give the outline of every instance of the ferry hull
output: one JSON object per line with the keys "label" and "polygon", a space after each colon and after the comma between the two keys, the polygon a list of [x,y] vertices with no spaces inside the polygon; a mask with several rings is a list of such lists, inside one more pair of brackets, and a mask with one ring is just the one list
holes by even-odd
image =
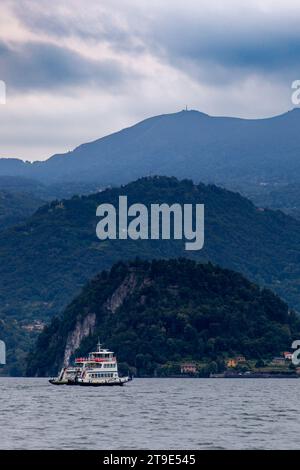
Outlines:
{"label": "ferry hull", "polygon": [[124,378],[119,378],[118,380],[110,381],[90,381],[72,380],[68,380],[67,385],[73,386],[72,385],[78,386],[93,387],[110,386],[108,387],[115,386],[122,386],[126,383],[133,379],[126,377]]}
{"label": "ferry hull", "polygon": [[55,385],[64,385],[68,384],[68,381],[65,380],[51,379],[49,381],[50,384]]}
{"label": "ferry hull", "polygon": [[95,387],[106,386],[122,386],[127,382],[122,382],[102,383],[93,383],[81,382],[83,383],[79,383],[76,385],[83,386]]}

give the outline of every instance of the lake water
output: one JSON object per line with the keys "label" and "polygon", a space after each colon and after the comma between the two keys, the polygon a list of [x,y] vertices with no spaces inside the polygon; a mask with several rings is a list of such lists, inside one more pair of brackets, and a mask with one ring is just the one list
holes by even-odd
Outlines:
{"label": "lake water", "polygon": [[299,449],[300,415],[299,409],[300,379],[137,379],[123,387],[97,388],[53,386],[45,379],[0,378],[0,449],[189,449]]}

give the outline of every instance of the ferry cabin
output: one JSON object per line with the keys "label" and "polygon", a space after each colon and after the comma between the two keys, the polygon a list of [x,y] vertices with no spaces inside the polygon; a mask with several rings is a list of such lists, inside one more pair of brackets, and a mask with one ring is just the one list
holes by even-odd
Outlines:
{"label": "ferry cabin", "polygon": [[83,381],[92,381],[118,379],[118,371],[117,362],[113,352],[106,349],[101,349],[100,343],[98,346],[97,351],[89,353],[88,358],[78,358],[74,361],[76,366],[82,365],[82,373],[81,377]]}

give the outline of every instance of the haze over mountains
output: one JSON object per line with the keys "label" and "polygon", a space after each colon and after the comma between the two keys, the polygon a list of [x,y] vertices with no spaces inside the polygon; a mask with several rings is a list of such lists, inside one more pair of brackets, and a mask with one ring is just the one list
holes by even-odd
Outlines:
{"label": "haze over mountains", "polygon": [[186,178],[192,178],[196,182],[200,181],[226,184],[227,185],[239,183],[247,185],[251,183],[294,183],[300,181],[300,156],[299,152],[300,136],[300,109],[295,109],[282,115],[265,119],[243,119],[227,117],[212,117],[197,111],[184,111],[149,118],[133,126],[89,143],[81,145],[71,152],[55,155],[45,161],[30,163],[15,159],[0,159],[0,175],[22,176],[39,180],[45,183],[72,182],[96,182],[100,185],[122,184],[147,175],[156,174]]}

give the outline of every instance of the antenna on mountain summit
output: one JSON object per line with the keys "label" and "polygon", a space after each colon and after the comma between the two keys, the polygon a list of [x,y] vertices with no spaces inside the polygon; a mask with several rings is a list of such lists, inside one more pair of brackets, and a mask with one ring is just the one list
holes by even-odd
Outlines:
{"label": "antenna on mountain summit", "polygon": [[188,106],[186,105],[185,111],[188,111]]}

